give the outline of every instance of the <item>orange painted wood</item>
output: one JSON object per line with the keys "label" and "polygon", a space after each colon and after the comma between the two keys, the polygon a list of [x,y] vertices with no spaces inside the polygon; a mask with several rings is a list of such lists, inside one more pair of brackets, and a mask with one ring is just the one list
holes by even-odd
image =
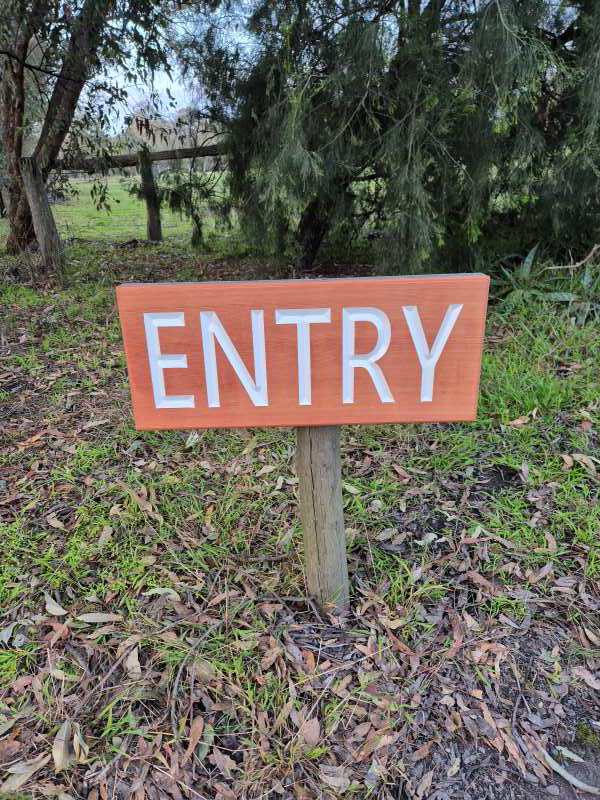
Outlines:
{"label": "orange painted wood", "polygon": [[[489,283],[486,275],[483,274],[320,280],[145,284],[125,284],[117,287],[117,300],[123,333],[136,427],[141,430],[230,427],[332,425],[362,423],[469,421],[476,417],[479,377]],[[342,403],[342,309],[356,307],[380,308],[391,321],[391,344],[379,362],[395,402],[383,404],[366,369],[355,370],[355,400],[353,404]],[[200,319],[200,311],[215,311],[251,375],[255,376],[250,312],[254,309],[263,309],[267,367],[268,407],[255,407],[217,341],[216,347],[221,406],[208,408]],[[144,313],[184,312],[185,327],[164,327],[159,330],[161,354],[186,354],[187,369],[171,368],[163,371],[167,395],[194,395],[195,408],[155,408],[144,322]],[[402,307],[417,306],[429,348],[433,343],[449,305],[461,303],[463,307],[436,366],[433,399],[429,403],[421,400],[421,367]],[[275,323],[276,309],[331,308],[331,323],[311,324],[312,405],[298,405],[297,325]],[[368,322],[356,322],[356,353],[368,353],[377,341],[377,329]]]}

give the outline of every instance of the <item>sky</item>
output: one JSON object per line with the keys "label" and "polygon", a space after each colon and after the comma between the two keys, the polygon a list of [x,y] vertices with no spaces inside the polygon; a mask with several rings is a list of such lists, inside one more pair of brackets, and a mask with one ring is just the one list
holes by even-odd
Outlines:
{"label": "sky", "polygon": [[[189,105],[192,101],[192,94],[185,84],[180,71],[176,64],[172,69],[172,73],[171,77],[163,70],[156,73],[153,85],[154,91],[158,94],[165,106],[165,113],[170,113],[168,93],[170,92],[175,103],[175,109],[183,108]],[[149,91],[148,87],[130,87],[129,92],[129,103],[131,110],[141,103],[148,97]]]}
{"label": "sky", "polygon": [[[127,102],[114,108],[111,117],[110,132],[114,135],[120,133],[126,124],[126,118],[147,101],[153,91],[158,96],[161,106],[160,114],[166,117],[171,117],[176,110],[186,108],[193,104],[193,93],[185,83],[179,68],[175,63],[172,68],[172,73],[171,77],[164,70],[156,71],[152,84],[129,84],[122,70],[116,70],[104,78],[127,90]],[[170,92],[172,99],[168,98]]]}
{"label": "sky", "polygon": [[[126,117],[148,100],[154,90],[162,102],[162,115],[169,118],[178,110],[198,104],[193,88],[186,84],[177,61],[173,58],[170,77],[165,70],[160,70],[155,73],[152,85],[133,85],[127,82],[124,69],[116,69],[105,77],[109,82],[118,84],[127,90],[128,99],[126,103],[115,110],[114,118],[110,127],[114,135],[122,131]],[[226,16],[221,10],[214,12],[214,17],[219,21],[221,34],[238,46],[250,47],[250,39],[245,30],[245,17],[251,4],[244,0],[239,0]],[[180,19],[178,23],[182,32],[190,36],[202,36],[207,23],[191,15]],[[169,92],[173,98],[169,98]]]}

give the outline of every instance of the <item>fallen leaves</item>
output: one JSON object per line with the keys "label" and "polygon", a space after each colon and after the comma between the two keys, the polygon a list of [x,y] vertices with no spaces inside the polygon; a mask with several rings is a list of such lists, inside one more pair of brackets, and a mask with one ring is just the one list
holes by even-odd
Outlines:
{"label": "fallen leaves", "polygon": [[53,616],[65,616],[68,612],[59,604],[47,593],[45,593],[45,606],[47,613]]}
{"label": "fallen leaves", "polygon": [[429,769],[422,778],[416,788],[415,792],[415,796],[416,800],[421,800],[426,797],[432,785],[433,781],[434,771]]}
{"label": "fallen leaves", "polygon": [[72,740],[72,725],[71,721],[67,720],[62,725],[57,733],[53,743],[52,751],[52,755],[54,762],[54,768],[56,772],[60,772],[69,768],[75,761],[75,755]]}
{"label": "fallen leaves", "polygon": [[14,794],[20,790],[33,776],[49,762],[51,758],[51,754],[43,754],[30,761],[20,761],[12,765],[5,770],[10,775],[0,786],[0,794]]}
{"label": "fallen leaves", "polygon": [[492,582],[476,571],[470,570],[466,573],[466,577],[473,583],[490,595],[495,596],[501,594],[501,590],[495,586]]}
{"label": "fallen leaves", "polygon": [[579,678],[585,682],[588,687],[595,690],[600,691],[600,674],[598,677],[593,675],[591,671],[582,666],[574,666],[571,671],[574,676]]}
{"label": "fallen leaves", "polygon": [[298,733],[299,739],[310,747],[315,747],[321,742],[321,729],[319,721],[315,716],[311,718],[303,721],[300,726]]}
{"label": "fallen leaves", "polygon": [[135,681],[141,680],[142,676],[142,670],[139,659],[139,649],[136,645],[129,653],[125,660],[124,664],[125,670],[130,680]]}
{"label": "fallen leaves", "polygon": [[510,427],[517,428],[521,427],[529,423],[530,419],[529,415],[524,415],[514,419],[508,423]]}
{"label": "fallen leaves", "polygon": [[74,764],[87,762],[89,748],[82,735],[79,724],[70,720],[65,720],[59,729],[54,739],[52,750],[52,756],[54,763],[55,772],[61,772],[70,769]]}
{"label": "fallen leaves", "polygon": [[563,465],[563,469],[568,471],[568,470],[572,469],[575,463],[580,464],[588,474],[594,480],[598,478],[598,470],[595,464],[600,464],[600,460],[583,453],[572,453],[570,454],[562,454]]}
{"label": "fallen leaves", "polygon": [[169,587],[155,587],[141,594],[145,597],[164,596],[168,598],[177,602],[181,602],[181,596],[173,589]]}
{"label": "fallen leaves", "polygon": [[24,749],[22,743],[14,739],[7,738],[0,740],[0,766],[8,762],[13,761],[18,754]]}
{"label": "fallen leaves", "polygon": [[577,778],[569,772],[553,758],[551,757],[549,753],[542,748],[540,748],[542,754],[546,762],[553,770],[559,774],[572,786],[582,791],[595,796],[600,796],[600,787],[592,785]]}
{"label": "fallen leaves", "polygon": [[[411,798],[501,796],[510,780],[521,792],[556,779],[541,750],[572,759],[556,746],[564,735],[573,749],[574,726],[597,704],[600,679],[597,583],[593,571],[597,550],[592,528],[598,500],[597,406],[563,413],[556,426],[547,412],[523,414],[489,437],[483,427],[468,436],[470,458],[445,464],[447,428],[377,434],[378,442],[354,428],[344,433],[346,520],[355,603],[346,617],[333,619],[304,602],[293,474],[293,442],[287,433],[177,433],[164,438],[94,427],[119,417],[118,402],[125,404],[122,369],[87,375],[93,389],[80,392],[60,422],[62,435],[37,417],[12,431],[7,485],[0,481],[1,522],[26,519],[55,547],[50,561],[13,551],[6,580],[8,595],[0,636],[0,655],[11,668],[0,706],[0,780],[32,794],[66,800],[69,794],[101,800],[122,794],[137,800],[186,797],[189,791],[223,800],[259,795],[310,800],[315,797],[384,796],[391,790]],[[528,446],[547,425],[553,427],[544,446]],[[591,536],[576,513],[579,500],[589,513]],[[70,469],[75,478],[54,480],[51,473]],[[79,524],[91,532],[79,551]],[[450,430],[461,447],[462,428]],[[586,496],[567,494],[583,484]],[[120,364],[116,349],[106,362]],[[222,619],[218,635],[206,635]],[[84,465],[87,448],[94,467]]]}
{"label": "fallen leaves", "polygon": [[349,767],[343,765],[337,766],[332,766],[325,764],[321,764],[319,771],[319,775],[322,782],[337,793],[342,794],[351,786],[351,772]]}
{"label": "fallen leaves", "polygon": [[231,778],[233,771],[238,768],[236,762],[226,754],[214,746],[212,753],[209,757],[209,761],[216,766],[223,775],[227,778]]}
{"label": "fallen leaves", "polygon": [[573,453],[571,456],[574,462],[578,463],[584,467],[589,476],[595,479],[597,476],[597,470],[595,462],[600,463],[600,461],[582,453]]}
{"label": "fallen leaves", "polygon": [[89,624],[102,624],[114,622],[119,622],[123,621],[123,617],[119,614],[100,612],[92,612],[86,613],[77,616],[76,620]]}
{"label": "fallen leaves", "polygon": [[125,493],[129,496],[134,504],[146,515],[160,523],[164,522],[161,514],[156,510],[155,505],[152,501],[151,495],[146,487],[143,486],[137,491],[130,486],[119,480],[115,483]]}
{"label": "fallen leaves", "polygon": [[188,745],[182,759],[181,764],[183,767],[191,758],[199,743],[204,731],[205,724],[202,716],[198,716],[193,720],[190,729]]}

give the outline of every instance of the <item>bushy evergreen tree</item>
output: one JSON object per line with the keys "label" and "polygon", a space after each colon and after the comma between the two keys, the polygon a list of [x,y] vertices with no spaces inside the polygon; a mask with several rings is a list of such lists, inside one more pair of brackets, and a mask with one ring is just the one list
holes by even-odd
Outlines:
{"label": "bushy evergreen tree", "polygon": [[247,226],[275,247],[297,240],[300,266],[310,267],[324,238],[337,232],[347,238],[366,232],[380,245],[386,267],[395,271],[479,267],[494,252],[501,256],[539,241],[556,255],[580,252],[598,240],[600,213],[600,3],[589,0],[248,0],[228,6],[239,24],[234,35],[230,18],[221,10],[208,27],[182,38],[181,59],[205,91],[213,118],[230,132],[231,191]]}

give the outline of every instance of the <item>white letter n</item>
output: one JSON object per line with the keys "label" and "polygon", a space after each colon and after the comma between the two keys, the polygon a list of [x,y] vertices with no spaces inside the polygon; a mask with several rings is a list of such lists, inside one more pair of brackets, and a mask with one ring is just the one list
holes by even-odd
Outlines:
{"label": "white letter n", "polygon": [[253,379],[216,313],[211,311],[200,312],[200,316],[208,407],[220,407],[220,399],[215,340],[217,340],[247,393],[255,406],[268,406],[268,401],[264,322],[264,315],[262,310],[251,310],[251,316],[255,377]]}

